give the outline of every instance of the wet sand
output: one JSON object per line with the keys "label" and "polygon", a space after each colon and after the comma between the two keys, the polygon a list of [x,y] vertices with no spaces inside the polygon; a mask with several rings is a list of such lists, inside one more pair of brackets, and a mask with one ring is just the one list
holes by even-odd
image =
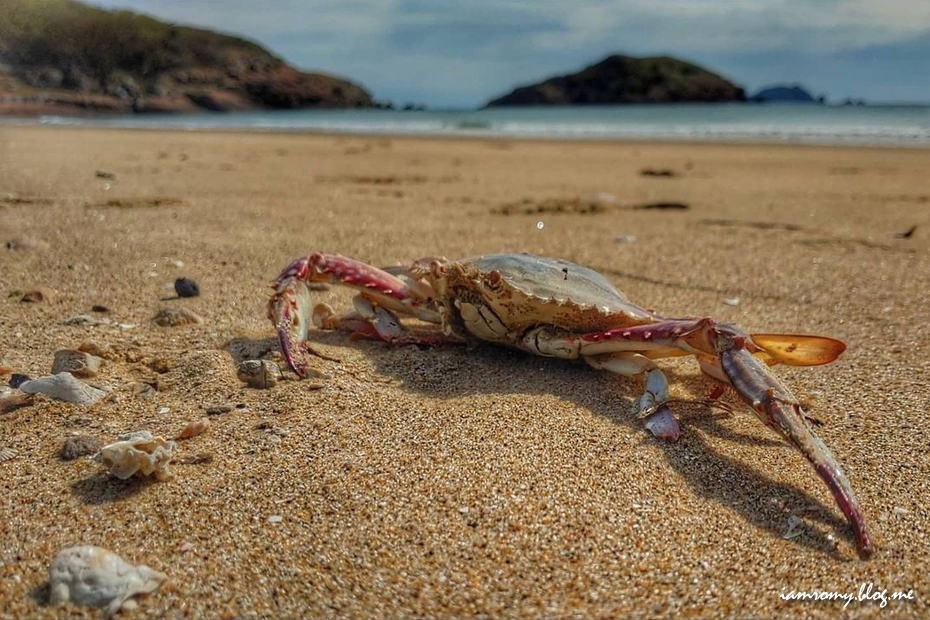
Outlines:
{"label": "wet sand", "polygon": [[[93,343],[104,352],[104,367],[89,383],[112,388],[111,397],[89,408],[38,397],[33,405],[0,415],[0,446],[16,453],[0,465],[0,617],[98,617],[96,609],[47,606],[47,569],[59,548],[78,543],[99,545],[168,574],[169,580],[128,617],[910,617],[930,615],[927,410],[930,202],[930,151],[912,149],[440,139],[0,127],[0,240],[14,247],[0,250],[0,366],[35,377],[48,374],[55,350]],[[317,330],[313,345],[337,361],[315,361],[325,378],[299,381],[290,373],[271,390],[249,389],[235,377],[238,358],[275,354],[272,326],[264,314],[271,281],[291,259],[315,251],[339,252],[381,266],[423,257],[523,251],[566,258],[601,271],[634,301],[667,315],[709,315],[755,332],[816,333],[844,339],[849,350],[829,367],[775,369],[822,423],[817,429],[852,481],[878,548],[871,561],[859,561],[849,526],[809,464],[729,394],[732,415],[700,404],[712,388],[691,359],[666,360],[677,414],[683,431],[677,444],[652,439],[632,414],[642,383],[574,364],[486,346],[418,350]],[[209,463],[172,465],[171,482],[115,481],[89,458],[63,462],[58,453],[67,437],[86,433],[107,442],[138,428],[171,438],[215,406],[228,406],[201,436],[179,442],[178,456],[210,455]],[[877,591],[914,590],[914,601],[795,601],[779,598],[793,590],[855,592],[868,583]],[[151,320],[163,308],[187,308],[205,319],[202,324],[162,328]],[[199,297],[167,300],[182,275],[200,284]],[[21,303],[22,293],[42,285],[58,293],[51,303]],[[337,288],[316,295],[337,308],[349,308],[352,294]],[[81,314],[109,321],[95,326],[61,324]]]}

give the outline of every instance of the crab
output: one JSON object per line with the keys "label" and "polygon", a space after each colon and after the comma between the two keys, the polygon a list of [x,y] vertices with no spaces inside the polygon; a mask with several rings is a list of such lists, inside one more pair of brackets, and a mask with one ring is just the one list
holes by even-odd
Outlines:
{"label": "crab", "polygon": [[[832,362],[846,349],[844,342],[820,335],[750,334],[733,325],[706,317],[668,318],[633,303],[600,273],[565,260],[524,254],[493,254],[453,261],[442,258],[420,259],[408,267],[378,268],[337,254],[315,253],[291,262],[276,280],[268,308],[287,365],[300,377],[308,375],[308,355],[316,353],[306,340],[311,323],[319,328],[343,330],[397,344],[440,345],[484,341],[515,348],[535,355],[583,361],[593,367],[627,377],[644,376],[646,390],[636,402],[637,415],[654,436],[676,441],[681,430],[668,405],[672,402],[667,380],[656,359],[693,354],[706,375],[733,389],[764,424],[796,446],[826,484],[854,533],[861,559],[869,558],[875,550],[855,493],[832,453],[817,435],[799,401],[768,367],[775,365],[814,366]],[[311,292],[319,283],[338,283],[358,290],[353,310],[338,316],[327,304],[312,305]],[[429,331],[411,329],[401,324],[400,315],[440,326]]]}

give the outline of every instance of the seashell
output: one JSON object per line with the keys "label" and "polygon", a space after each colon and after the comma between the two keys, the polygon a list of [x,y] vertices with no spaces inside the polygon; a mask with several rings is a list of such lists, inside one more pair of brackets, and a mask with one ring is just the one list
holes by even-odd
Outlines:
{"label": "seashell", "polygon": [[0,463],[2,463],[11,460],[17,456],[18,456],[18,452],[11,448],[7,447],[5,448],[0,448]]}
{"label": "seashell", "polygon": [[133,566],[114,553],[101,547],[86,545],[63,548],[54,559],[49,569],[50,593],[50,604],[55,605],[70,602],[81,605],[103,608],[109,617],[124,608],[131,609],[136,606],[134,596],[153,592],[167,579],[167,575],[144,565]]}
{"label": "seashell", "polygon": [[61,448],[60,455],[61,459],[68,461],[76,459],[83,456],[94,454],[100,450],[103,444],[101,440],[95,437],[87,435],[78,435],[67,439]]}
{"label": "seashell", "polygon": [[210,427],[210,420],[205,417],[191,422],[180,432],[176,439],[188,439],[204,433]]}
{"label": "seashell", "polygon": [[165,327],[171,327],[194,324],[201,324],[205,321],[201,317],[192,311],[185,308],[163,308],[153,319],[157,325]]}
{"label": "seashell", "polygon": [[104,446],[93,458],[103,464],[113,476],[125,480],[137,474],[143,476],[154,475],[157,480],[167,480],[172,476],[167,468],[176,446],[175,442],[154,436],[148,431],[139,431],[119,438],[117,442]]}
{"label": "seashell", "polygon": [[278,380],[281,376],[281,371],[277,364],[268,360],[245,360],[238,365],[237,371],[237,375],[240,380],[246,383],[251,387],[263,389],[272,387],[277,384]]}
{"label": "seashell", "polygon": [[68,372],[61,372],[53,375],[26,381],[19,385],[19,389],[28,394],[42,393],[54,399],[76,404],[89,405],[95,403],[104,396],[105,392],[89,385],[77,379]]}
{"label": "seashell", "polygon": [[103,360],[99,357],[86,352],[73,350],[64,349],[64,350],[55,351],[51,374],[56,374],[60,372],[70,372],[73,376],[86,378],[96,376],[99,370]]}

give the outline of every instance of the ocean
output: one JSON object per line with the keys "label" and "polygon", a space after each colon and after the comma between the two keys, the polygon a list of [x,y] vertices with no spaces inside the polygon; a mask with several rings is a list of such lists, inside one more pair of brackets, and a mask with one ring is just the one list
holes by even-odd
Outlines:
{"label": "ocean", "polygon": [[683,104],[564,107],[507,107],[476,110],[439,110],[407,111],[374,109],[269,111],[164,115],[158,114],[80,117],[45,116],[29,119],[2,119],[4,123],[191,130],[246,130],[351,134],[421,135],[564,139],[599,139],[725,141],[780,143],[843,144],[930,147],[930,105],[893,105],[839,106],[800,104],[745,104]]}

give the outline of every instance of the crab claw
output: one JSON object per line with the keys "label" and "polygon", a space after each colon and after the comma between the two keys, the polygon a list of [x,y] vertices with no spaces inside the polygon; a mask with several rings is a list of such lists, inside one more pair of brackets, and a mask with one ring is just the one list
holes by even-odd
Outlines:
{"label": "crab claw", "polygon": [[829,449],[809,425],[800,404],[787,388],[770,372],[765,364],[750,353],[739,338],[731,342],[730,348],[720,351],[720,364],[730,383],[745,401],[750,404],[762,422],[785,437],[808,459],[830,490],[838,506],[854,530],[860,557],[866,559],[872,555],[874,549],[863,515],[849,481]]}
{"label": "crab claw", "polygon": [[307,269],[307,259],[298,259],[289,265],[281,274],[274,285],[275,291],[268,304],[268,314],[276,328],[282,353],[287,364],[300,378],[307,376],[308,366],[304,343],[306,339],[311,317],[311,304],[310,291],[303,278]]}

